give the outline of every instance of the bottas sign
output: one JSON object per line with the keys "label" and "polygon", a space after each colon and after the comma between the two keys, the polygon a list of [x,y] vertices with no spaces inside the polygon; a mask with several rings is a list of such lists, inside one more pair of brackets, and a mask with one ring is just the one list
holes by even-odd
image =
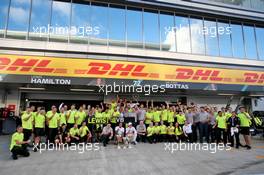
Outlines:
{"label": "bottas sign", "polygon": [[136,62],[114,61],[103,60],[85,59],[63,58],[50,57],[32,56],[8,55],[0,55],[0,74],[30,75],[50,76],[73,77],[107,78],[129,79],[153,80],[182,82],[205,83],[228,84],[255,85],[264,86],[264,72],[242,70],[226,69],[203,67],[182,66],[176,65],[155,64]]}

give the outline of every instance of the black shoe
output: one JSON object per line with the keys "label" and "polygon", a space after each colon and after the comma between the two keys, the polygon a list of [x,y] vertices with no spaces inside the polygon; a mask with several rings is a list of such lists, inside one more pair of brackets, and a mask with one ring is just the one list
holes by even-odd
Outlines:
{"label": "black shoe", "polygon": [[239,149],[239,145],[236,145],[236,149]]}
{"label": "black shoe", "polygon": [[13,160],[17,160],[18,159],[16,155],[12,155]]}
{"label": "black shoe", "polygon": [[38,148],[34,148],[33,151],[36,152],[38,151]]}
{"label": "black shoe", "polygon": [[246,146],[247,150],[250,150],[251,148],[251,146],[247,145]]}

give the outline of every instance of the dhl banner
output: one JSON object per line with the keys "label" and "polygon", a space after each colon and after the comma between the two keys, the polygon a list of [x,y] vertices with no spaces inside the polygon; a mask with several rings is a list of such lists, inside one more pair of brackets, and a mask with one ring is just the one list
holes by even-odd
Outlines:
{"label": "dhl banner", "polygon": [[57,76],[70,77],[97,78],[106,78],[129,79],[151,80],[160,81],[190,82],[193,83],[205,83],[228,84],[251,85],[255,85],[264,86],[264,72],[244,70],[223,69],[217,68],[171,65],[148,63],[104,60],[86,59],[62,58],[51,57],[33,56],[9,55],[0,55],[0,74],[27,75]]}

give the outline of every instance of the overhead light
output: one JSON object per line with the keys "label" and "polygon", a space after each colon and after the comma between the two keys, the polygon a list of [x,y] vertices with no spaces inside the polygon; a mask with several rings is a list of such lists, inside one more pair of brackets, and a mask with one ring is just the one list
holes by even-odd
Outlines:
{"label": "overhead light", "polygon": [[95,90],[91,89],[70,89],[71,91],[75,91],[88,92],[93,92]]}
{"label": "overhead light", "polygon": [[19,87],[20,90],[45,90],[45,88],[40,88],[26,87]]}
{"label": "overhead light", "polygon": [[248,96],[257,97],[264,97],[264,94],[252,94]]}
{"label": "overhead light", "polygon": [[224,96],[232,96],[236,94],[228,94],[224,93],[220,93],[217,95]]}

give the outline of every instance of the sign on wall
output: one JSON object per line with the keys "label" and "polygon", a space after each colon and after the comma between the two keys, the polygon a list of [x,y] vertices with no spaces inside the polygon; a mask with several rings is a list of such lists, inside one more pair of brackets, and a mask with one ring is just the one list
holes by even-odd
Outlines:
{"label": "sign on wall", "polygon": [[26,75],[49,76],[71,77],[94,78],[104,78],[127,79],[156,80],[163,81],[180,82],[203,83],[226,84],[250,85],[263,86],[264,84],[264,72],[244,70],[224,69],[218,68],[185,66],[160,64],[148,63],[104,60],[84,59],[50,57],[32,56],[10,55],[0,55],[0,74]]}

